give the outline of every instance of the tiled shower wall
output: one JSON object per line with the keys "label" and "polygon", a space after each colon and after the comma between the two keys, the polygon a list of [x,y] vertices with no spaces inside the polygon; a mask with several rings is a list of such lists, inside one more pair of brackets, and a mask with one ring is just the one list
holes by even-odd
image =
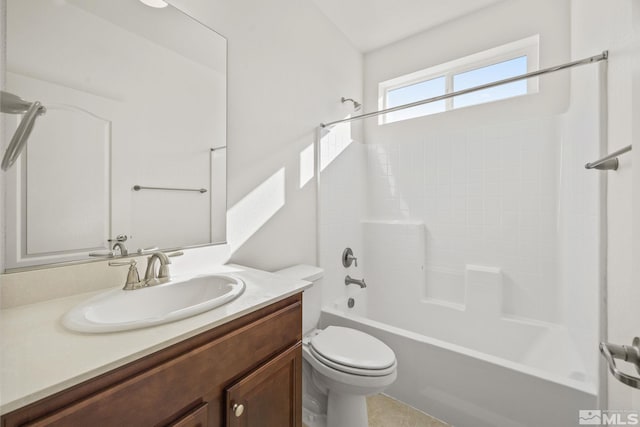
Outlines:
{"label": "tiled shower wall", "polygon": [[465,266],[470,265],[500,268],[504,284],[502,307],[504,314],[555,322],[560,321],[561,292],[559,288],[557,261],[558,231],[558,194],[559,188],[561,137],[558,120],[552,116],[502,125],[416,136],[413,140],[393,141],[389,143],[367,145],[368,218],[372,220],[422,221],[425,227],[426,251],[423,263],[426,281],[422,285],[424,298],[435,303],[462,306],[465,302]]}

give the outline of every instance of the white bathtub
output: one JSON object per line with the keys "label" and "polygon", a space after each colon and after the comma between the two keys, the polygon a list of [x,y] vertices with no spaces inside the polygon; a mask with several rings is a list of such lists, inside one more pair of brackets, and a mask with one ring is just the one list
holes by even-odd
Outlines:
{"label": "white bathtub", "polygon": [[497,426],[564,427],[578,425],[578,409],[596,409],[596,385],[580,364],[580,358],[564,328],[555,325],[510,318],[472,317],[471,328],[468,320],[474,315],[458,308],[421,302],[420,312],[416,312],[415,301],[405,301],[405,306],[394,306],[393,301],[368,301],[368,288],[354,293],[355,307],[349,310],[346,298],[338,301],[331,307],[323,308],[319,326],[337,325],[355,328],[381,339],[395,351],[398,361],[398,379],[385,393],[457,427],[492,427]]}

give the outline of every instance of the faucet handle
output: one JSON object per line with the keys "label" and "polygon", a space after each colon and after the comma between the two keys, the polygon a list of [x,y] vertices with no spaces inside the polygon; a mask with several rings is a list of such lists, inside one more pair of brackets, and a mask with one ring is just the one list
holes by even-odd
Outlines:
{"label": "faucet handle", "polygon": [[345,268],[346,268],[350,267],[352,263],[354,263],[356,268],[358,266],[357,262],[357,258],[354,256],[353,251],[351,248],[347,247],[343,252],[342,257],[342,263]]}
{"label": "faucet handle", "polygon": [[114,258],[115,256],[115,251],[111,250],[107,250],[109,251],[97,252],[90,252],[88,255],[91,257],[97,257]]}
{"label": "faucet handle", "polygon": [[168,257],[178,257],[184,255],[184,252],[182,251],[178,251],[170,254],[167,254]]}
{"label": "faucet handle", "polygon": [[115,239],[111,238],[106,241],[110,242],[123,242],[127,241],[128,237],[126,234],[120,234],[115,237]]}
{"label": "faucet handle", "polygon": [[111,261],[107,264],[110,266],[126,266],[137,265],[137,263],[135,260],[132,260],[128,261]]}
{"label": "faucet handle", "polygon": [[156,246],[152,247],[144,248],[138,248],[136,252],[140,255],[144,255],[148,253],[157,251],[160,249]]}
{"label": "faucet handle", "polygon": [[143,286],[143,284],[140,280],[139,275],[137,268],[137,263],[135,259],[130,261],[125,261],[121,262],[115,261],[109,262],[109,266],[129,266],[129,270],[127,276],[126,283],[122,290],[134,290],[139,288]]}

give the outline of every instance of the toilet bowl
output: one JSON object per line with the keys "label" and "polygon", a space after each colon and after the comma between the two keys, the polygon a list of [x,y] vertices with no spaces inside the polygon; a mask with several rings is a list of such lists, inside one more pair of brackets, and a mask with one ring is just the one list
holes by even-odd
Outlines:
{"label": "toilet bowl", "polygon": [[303,357],[311,370],[311,378],[316,389],[327,395],[326,414],[326,427],[368,427],[366,396],[379,393],[395,381],[397,374],[397,364],[394,352],[383,342],[363,332],[348,328],[330,326],[325,329],[314,331],[303,338]]}
{"label": "toilet bowl", "polygon": [[[397,374],[397,362],[393,350],[376,338],[358,330],[330,325],[324,329],[312,329],[319,321],[321,305],[321,294],[318,289],[306,290],[303,296],[303,322],[305,334],[303,338],[303,406],[304,422],[310,427],[368,427],[366,396],[379,393],[395,381]],[[317,267],[305,265],[297,265],[275,272],[291,278],[313,281],[315,289],[324,272]]]}

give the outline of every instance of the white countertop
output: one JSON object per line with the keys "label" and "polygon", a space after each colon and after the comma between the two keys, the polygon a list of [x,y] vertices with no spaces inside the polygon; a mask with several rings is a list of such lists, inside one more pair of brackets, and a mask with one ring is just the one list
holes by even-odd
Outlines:
{"label": "white countertop", "polygon": [[246,287],[244,293],[234,301],[213,310],[175,322],[137,330],[112,333],[86,334],[70,332],[63,327],[60,320],[69,309],[92,296],[104,291],[87,293],[0,310],[0,414],[4,414],[167,347],[302,291],[311,286],[310,282],[292,279],[238,265],[223,265],[210,268],[210,273],[232,273],[244,280]]}

